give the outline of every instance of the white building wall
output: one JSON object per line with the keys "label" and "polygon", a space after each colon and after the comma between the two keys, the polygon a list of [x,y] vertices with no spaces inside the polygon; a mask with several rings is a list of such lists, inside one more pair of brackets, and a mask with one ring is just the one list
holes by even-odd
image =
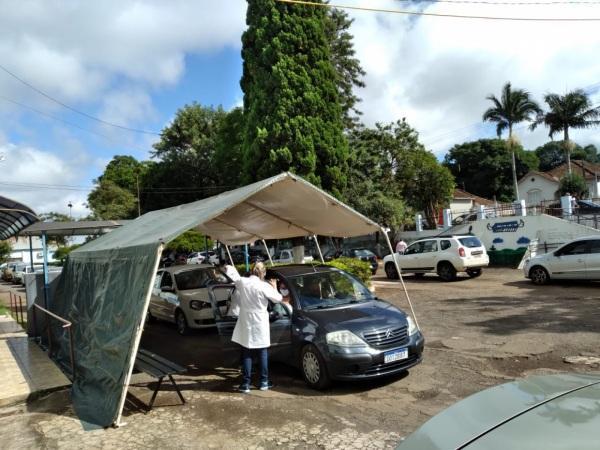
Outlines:
{"label": "white building wall", "polygon": [[[519,181],[518,186],[520,199],[525,201],[527,206],[532,206],[542,201],[556,200],[555,194],[559,186],[557,182],[553,182],[536,174],[532,174]],[[539,193],[539,200],[530,201],[532,196],[528,194],[536,189]]]}
{"label": "white building wall", "polygon": [[[518,217],[506,217],[474,221],[459,227],[454,227],[449,230],[454,235],[467,234],[471,228],[471,233],[479,237],[488,251],[493,246],[496,250],[515,249],[528,246],[532,241],[537,240],[540,245],[544,243],[551,244],[564,243],[581,236],[598,235],[600,230],[588,227],[547,215],[543,214],[534,216]],[[414,232],[400,232],[396,238],[402,238],[408,243],[424,238],[444,234],[443,230],[427,230],[420,233]]]}
{"label": "white building wall", "polygon": [[[10,257],[12,259],[30,263],[30,256],[29,237],[19,237],[18,239],[14,238],[10,239],[9,241],[12,247],[12,251]],[[33,259],[33,263],[43,263],[42,240],[38,237],[32,237]],[[48,244],[48,262],[54,262],[54,253],[57,249],[57,246],[53,244]]]}

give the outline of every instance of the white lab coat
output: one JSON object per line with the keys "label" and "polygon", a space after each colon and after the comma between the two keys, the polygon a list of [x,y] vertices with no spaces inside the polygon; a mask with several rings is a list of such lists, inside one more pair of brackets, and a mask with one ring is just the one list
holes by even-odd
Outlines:
{"label": "white lab coat", "polygon": [[233,332],[232,341],[250,349],[259,348],[266,348],[270,346],[270,337],[269,314],[267,310],[269,300],[273,302],[281,302],[282,298],[281,294],[268,283],[253,275],[248,278],[240,278],[234,282],[239,296],[240,305],[238,318]]}

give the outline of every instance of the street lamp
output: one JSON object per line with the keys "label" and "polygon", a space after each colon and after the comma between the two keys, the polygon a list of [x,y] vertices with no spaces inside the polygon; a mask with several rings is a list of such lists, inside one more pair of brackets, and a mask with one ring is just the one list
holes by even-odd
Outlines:
{"label": "street lamp", "polygon": [[72,206],[73,206],[71,201],[70,200],[67,206],[69,207],[69,217],[71,220],[72,216]]}

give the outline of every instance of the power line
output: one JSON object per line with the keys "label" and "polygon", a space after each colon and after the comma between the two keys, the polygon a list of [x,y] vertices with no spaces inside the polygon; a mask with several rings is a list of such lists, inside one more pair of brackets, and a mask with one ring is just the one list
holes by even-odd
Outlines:
{"label": "power line", "polygon": [[531,17],[512,17],[490,16],[469,15],[438,13],[398,10],[375,8],[363,7],[326,3],[318,3],[313,1],[297,0],[275,0],[281,3],[293,4],[311,6],[317,7],[334,8],[363,11],[389,13],[403,15],[436,17],[460,19],[490,20],[503,21],[515,21],[526,22],[530,21],[545,22],[591,22],[600,21],[600,18],[589,17],[581,18],[569,18],[561,17],[547,18],[539,17],[535,18]]}
{"label": "power line", "polygon": [[9,70],[0,64],[0,69],[2,70],[23,84],[41,95],[67,109],[83,116],[91,120],[93,120],[103,124],[124,130],[138,133],[154,135],[160,136],[160,133],[152,131],[142,130],[128,127],[110,122],[96,117],[72,107],[56,99],[43,91],[39,89]]}
{"label": "power line", "polygon": [[545,2],[535,1],[522,1],[518,2],[502,1],[467,0],[394,0],[398,2],[417,3],[437,3],[460,4],[498,5],[516,6],[531,5],[535,5],[546,6],[571,4],[580,5],[600,5],[600,1],[561,0]]}

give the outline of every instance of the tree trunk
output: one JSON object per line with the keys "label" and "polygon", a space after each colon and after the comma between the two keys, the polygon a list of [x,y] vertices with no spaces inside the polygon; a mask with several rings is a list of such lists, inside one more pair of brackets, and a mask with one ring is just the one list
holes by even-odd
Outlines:
{"label": "tree trunk", "polygon": [[564,144],[566,155],[568,170],[570,176],[572,172],[571,167],[571,163],[570,156],[571,148],[569,140],[568,128],[566,125],[564,128]]}
{"label": "tree trunk", "polygon": [[515,154],[514,150],[512,134],[512,126],[509,126],[509,136],[507,144],[511,152],[512,162],[512,171],[514,187],[514,191],[515,201],[519,201],[518,180],[517,182],[516,165]]}

